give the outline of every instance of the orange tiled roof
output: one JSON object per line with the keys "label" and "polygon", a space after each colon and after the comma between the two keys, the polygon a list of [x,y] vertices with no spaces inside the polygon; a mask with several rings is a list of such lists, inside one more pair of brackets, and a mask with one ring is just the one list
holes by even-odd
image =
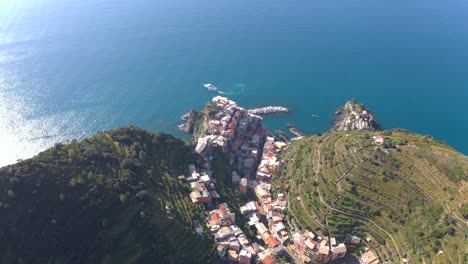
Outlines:
{"label": "orange tiled roof", "polygon": [[272,256],[270,255],[269,255],[263,259],[262,263],[265,264],[275,264],[275,262]]}
{"label": "orange tiled roof", "polygon": [[220,206],[218,207],[221,213],[221,215],[224,215],[222,216],[226,215],[226,213],[225,209],[222,205],[218,205]]}
{"label": "orange tiled roof", "polygon": [[265,242],[271,247],[277,247],[275,246],[279,245],[279,243],[271,234],[269,237],[265,239]]}
{"label": "orange tiled roof", "polygon": [[220,218],[220,215],[218,213],[214,213],[211,215],[212,219],[217,220],[221,219]]}

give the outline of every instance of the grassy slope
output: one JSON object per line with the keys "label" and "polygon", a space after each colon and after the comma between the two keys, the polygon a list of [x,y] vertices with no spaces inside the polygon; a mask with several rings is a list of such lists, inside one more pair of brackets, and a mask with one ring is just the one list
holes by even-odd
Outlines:
{"label": "grassy slope", "polygon": [[[386,132],[386,142],[387,148],[373,146],[371,137],[377,133],[355,132],[347,133],[343,132],[329,133],[319,137],[311,137],[292,143],[286,154],[287,166],[282,175],[275,180],[278,187],[289,181],[291,187],[290,204],[290,217],[295,219],[297,226],[312,228],[321,234],[327,234],[325,218],[328,212],[327,223],[332,235],[344,238],[354,231],[362,236],[367,235],[373,238],[370,244],[383,259],[388,259],[395,263],[399,263],[398,256],[406,257],[417,263],[464,263],[467,257],[465,252],[466,246],[467,226],[461,214],[461,207],[466,204],[467,190],[466,186],[468,166],[468,157],[463,156],[444,144],[438,143],[427,137],[403,131]],[[320,195],[324,202],[336,210],[331,210],[322,203]],[[439,249],[445,253],[435,255]],[[406,144],[396,148],[394,144]],[[342,197],[335,202],[340,192]]]}
{"label": "grassy slope", "polygon": [[[151,133],[132,127],[102,133],[80,143],[74,142],[68,145],[59,145],[40,154],[33,159],[0,169],[0,233],[1,263],[168,263],[213,262],[210,242],[195,235],[192,231],[192,218],[200,217],[202,209],[192,205],[187,196],[189,187],[175,177],[187,173],[187,164],[192,161],[190,150],[183,142],[169,135]],[[172,209],[173,215],[166,215],[165,205]]]}

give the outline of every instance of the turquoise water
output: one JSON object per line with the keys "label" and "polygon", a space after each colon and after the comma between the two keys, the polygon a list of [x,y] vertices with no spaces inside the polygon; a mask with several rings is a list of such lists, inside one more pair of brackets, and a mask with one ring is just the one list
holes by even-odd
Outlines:
{"label": "turquoise water", "polygon": [[98,131],[131,124],[154,130],[161,130],[183,136],[175,127],[181,122],[180,116],[190,108],[200,108],[214,95],[202,87],[203,83],[212,82],[241,105],[252,107],[275,104],[287,106],[293,111],[289,114],[266,118],[268,125],[274,128],[283,128],[286,123],[292,123],[308,134],[326,130],[336,108],[351,98],[361,101],[373,110],[385,128],[401,127],[446,141],[460,151],[468,154],[468,142],[465,137],[468,128],[467,101],[468,93],[468,1],[374,1],[370,0],[352,1],[233,1],[91,0],[69,1],[36,0],[16,1],[0,0],[0,165],[8,164],[19,158],[27,158],[57,143],[76,138],[81,139]]}

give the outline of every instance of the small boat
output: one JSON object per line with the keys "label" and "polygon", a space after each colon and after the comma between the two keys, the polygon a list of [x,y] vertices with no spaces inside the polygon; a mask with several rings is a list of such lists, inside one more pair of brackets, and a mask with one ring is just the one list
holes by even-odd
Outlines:
{"label": "small boat", "polygon": [[204,84],[203,86],[210,91],[218,91],[218,88],[212,84],[210,83],[206,83],[208,84]]}
{"label": "small boat", "polygon": [[298,137],[300,137],[304,136],[304,134],[298,130],[295,126],[291,125],[287,125],[288,130],[293,134]]}
{"label": "small boat", "polygon": [[276,129],[275,133],[279,138],[285,142],[288,142],[289,140],[289,138],[283,131],[277,130]]}

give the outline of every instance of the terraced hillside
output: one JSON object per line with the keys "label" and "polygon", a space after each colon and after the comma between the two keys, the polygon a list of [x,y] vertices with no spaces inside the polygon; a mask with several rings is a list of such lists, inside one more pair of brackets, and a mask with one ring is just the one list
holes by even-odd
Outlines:
{"label": "terraced hillside", "polygon": [[176,179],[178,175],[187,174],[187,165],[192,161],[191,148],[182,141],[166,134],[149,133],[141,129],[130,127],[99,134],[82,142],[73,142],[68,145],[59,145],[40,154],[32,159],[0,169],[0,263],[214,263],[211,243],[192,232],[193,219],[202,217],[203,209],[193,206],[187,196],[190,187]]}
{"label": "terraced hillside", "polygon": [[[294,220],[293,224],[301,228],[311,228],[323,236],[329,233],[342,239],[352,234],[370,239],[362,244],[375,249],[381,260],[388,260],[392,263],[401,263],[405,258],[414,263],[467,263],[467,238],[468,234],[466,209],[468,196],[468,158],[442,143],[436,142],[432,138],[400,130],[379,132],[332,132],[319,136],[309,137],[292,143],[283,157],[287,164],[282,171],[282,177],[276,177],[276,186],[290,185],[290,199],[289,218]],[[381,146],[373,143],[374,135],[384,135],[384,142]]]}

